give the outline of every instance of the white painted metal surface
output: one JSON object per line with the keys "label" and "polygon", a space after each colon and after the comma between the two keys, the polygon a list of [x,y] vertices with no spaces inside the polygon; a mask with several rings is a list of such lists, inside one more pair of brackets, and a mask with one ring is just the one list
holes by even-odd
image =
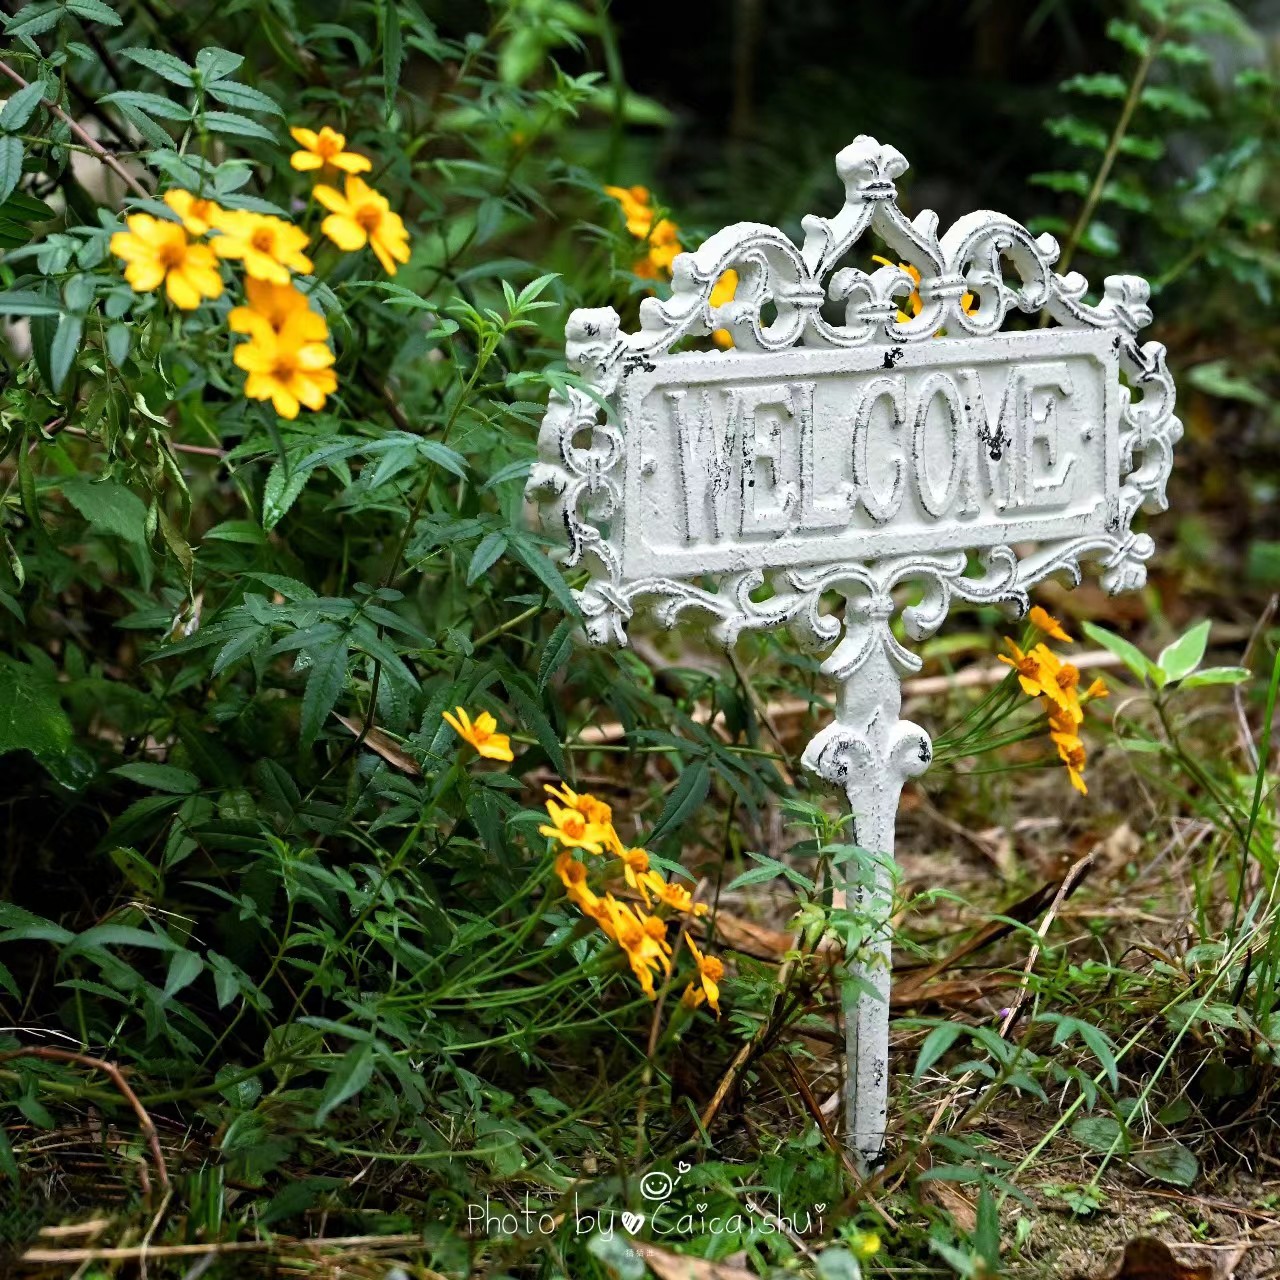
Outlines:
{"label": "white painted metal surface", "polygon": [[[745,630],[789,625],[801,645],[820,650],[839,642],[822,667],[841,686],[836,717],[806,748],[805,765],[846,792],[855,819],[855,842],[874,854],[866,883],[851,882],[849,896],[877,922],[853,959],[847,993],[847,1141],[866,1166],[881,1159],[887,1114],[889,935],[894,820],[902,785],[928,766],[932,746],[924,730],[899,718],[901,677],[921,664],[891,631],[899,585],[923,586],[923,598],[901,610],[905,634],[918,641],[938,630],[954,600],[1027,608],[1027,588],[1055,573],[1079,582],[1082,562],[1094,563],[1112,593],[1142,586],[1153,542],[1130,527],[1138,510],[1161,511],[1180,425],[1162,345],[1136,339],[1151,317],[1145,280],[1108,275],[1099,303],[1086,303],[1084,277],[1053,273],[1057,242],[991,210],[967,214],[939,236],[936,213],[907,218],[898,207],[895,181],[908,166],[897,150],[862,135],[836,157],[846,203],[830,220],[808,215],[801,247],[766,224],[736,223],[674,261],[671,298],[643,301],[638,333],[624,333],[614,309],[576,310],[567,325],[568,364],[593,389],[550,398],[529,491],[567,540],[566,567],[588,565],[594,577],[577,595],[590,641],[622,646],[634,611],[647,608],[666,626],[700,613],[727,647]],[[733,351],[671,351],[677,342],[724,328],[734,336]],[[882,246],[859,243],[869,231],[920,278],[895,265],[863,269]],[[739,273],[735,299],[712,308],[711,289],[729,268]],[[1003,329],[1012,312],[1048,315],[1050,327]],[[821,611],[831,592],[844,599],[843,616]]]}

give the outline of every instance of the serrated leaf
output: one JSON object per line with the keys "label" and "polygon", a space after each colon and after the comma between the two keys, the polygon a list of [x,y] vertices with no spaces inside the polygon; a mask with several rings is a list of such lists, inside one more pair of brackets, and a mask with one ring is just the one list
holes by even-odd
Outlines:
{"label": "serrated leaf", "polygon": [[538,682],[538,692],[543,691],[552,677],[567,661],[574,648],[574,635],[577,625],[573,619],[563,619],[555,628],[544,647],[539,665]]}
{"label": "serrated leaf", "polygon": [[234,81],[227,80],[212,83],[206,88],[209,96],[226,105],[246,110],[261,112],[283,117],[284,111],[275,100],[258,90]]}
{"label": "serrated leaf", "polygon": [[1191,674],[1199,665],[1203,658],[1207,647],[1211,624],[1208,618],[1193,627],[1164,649],[1156,662],[1168,682],[1176,682]]}
{"label": "serrated leaf", "polygon": [[245,116],[233,113],[220,111],[206,111],[201,114],[201,119],[206,128],[216,132],[271,141],[277,141],[277,135],[265,127]]}
{"label": "serrated leaf", "polygon": [[380,0],[378,9],[381,43],[385,115],[389,120],[393,112],[403,57],[402,35],[400,25],[400,6],[393,0]]}
{"label": "serrated leaf", "polygon": [[466,580],[467,585],[471,586],[490,569],[506,550],[507,540],[505,533],[495,531],[487,534],[477,545],[469,565]]}
{"label": "serrated leaf", "polygon": [[71,477],[61,482],[61,489],[68,502],[86,519],[95,531],[111,534],[141,545],[146,542],[147,509],[143,501],[120,483],[111,479],[95,482],[83,477]]}
{"label": "serrated leaf", "polygon": [[710,769],[704,761],[698,761],[686,767],[669,795],[656,823],[648,837],[649,841],[657,842],[671,831],[678,828],[704,804],[709,793],[711,777]]}
{"label": "serrated leaf", "polygon": [[349,653],[348,644],[344,640],[310,652],[311,666],[302,702],[300,729],[300,743],[305,749],[313,743],[345,688]]}
{"label": "serrated leaf", "polygon": [[163,50],[138,47],[131,47],[121,50],[123,56],[150,70],[170,82],[185,88],[191,88],[195,85],[194,68],[173,54]]}
{"label": "serrated leaf", "polygon": [[98,22],[111,27],[123,26],[123,19],[101,0],[66,0],[66,7],[68,11],[84,20]]}
{"label": "serrated leaf", "polygon": [[1145,57],[1150,48],[1150,39],[1137,24],[1119,19],[1112,19],[1106,26],[1106,36],[1123,46],[1127,51],[1140,58]]}
{"label": "serrated leaf", "polygon": [[211,46],[199,50],[196,55],[196,69],[207,83],[221,79],[236,71],[245,61],[243,56],[215,46]]}
{"label": "serrated leaf", "polygon": [[303,491],[311,473],[311,469],[298,466],[289,469],[283,461],[278,461],[273,464],[264,487],[263,500],[262,527],[269,532],[276,526],[297,500]]}
{"label": "serrated leaf", "polygon": [[539,547],[519,531],[513,530],[509,536],[509,546],[518,557],[548,589],[564,610],[576,618],[579,614],[578,607],[570,589],[553,563]]}
{"label": "serrated leaf", "polygon": [[160,94],[141,91],[122,90],[105,95],[100,101],[142,112],[149,116],[186,123],[191,119],[191,112],[189,108]]}
{"label": "serrated leaf", "polygon": [[62,754],[71,743],[71,726],[59,703],[56,692],[50,682],[27,664],[0,660],[0,755],[15,750],[27,750],[38,756],[47,753]]}
{"label": "serrated leaf", "polygon": [[44,87],[40,81],[36,80],[21,88],[8,99],[0,111],[0,130],[16,131],[25,127],[43,99]]}
{"label": "serrated leaf", "polygon": [[24,149],[20,139],[12,135],[0,136],[0,200],[6,199],[13,192],[21,178]]}

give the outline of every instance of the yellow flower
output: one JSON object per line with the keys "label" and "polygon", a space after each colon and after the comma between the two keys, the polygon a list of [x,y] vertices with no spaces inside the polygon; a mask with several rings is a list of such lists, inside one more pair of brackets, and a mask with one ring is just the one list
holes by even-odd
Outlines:
{"label": "yellow flower", "polygon": [[253,335],[265,329],[278,334],[282,332],[287,322],[293,320],[296,331],[308,341],[325,342],[328,337],[328,328],[323,318],[310,309],[306,296],[291,283],[279,284],[247,277],[244,283],[247,305],[233,308],[229,314],[228,321],[231,331]]}
{"label": "yellow flower", "polygon": [[651,882],[650,887],[660,902],[664,905],[679,912],[697,917],[705,916],[710,908],[704,903],[694,903],[690,892],[684,885],[674,882],[668,882],[658,877],[656,882]]}
{"label": "yellow flower", "polygon": [[[906,323],[909,319],[919,315],[923,309],[924,303],[918,287],[921,277],[920,270],[910,263],[894,263],[887,258],[877,255],[872,255],[872,260],[885,266],[897,266],[911,277],[915,285],[908,299],[911,310],[910,317],[901,310],[897,312],[897,323]],[[966,292],[961,298],[961,309],[968,315],[974,315],[978,309],[974,301],[972,293]]]}
{"label": "yellow flower", "polygon": [[689,983],[682,994],[681,1001],[682,1005],[691,1010],[696,1010],[706,999],[705,991],[699,986]]}
{"label": "yellow flower", "polygon": [[221,211],[213,224],[220,233],[211,243],[219,258],[242,259],[247,276],[282,285],[289,283],[291,271],[310,273],[313,264],[303,251],[307,243],[307,234],[283,219],[242,210]]}
{"label": "yellow flower", "polygon": [[303,127],[290,128],[290,134],[302,149],[292,154],[290,163],[295,170],[302,171],[316,170],[328,165],[351,174],[365,172],[371,169],[373,163],[365,156],[345,150],[346,136],[325,125],[318,133]]}
{"label": "yellow flower", "polygon": [[1026,653],[1010,637],[1005,637],[1005,642],[1013,656],[997,655],[997,660],[1013,668],[1016,672],[1023,692],[1030,697],[1039,697],[1044,691],[1042,685],[1043,672],[1039,661],[1034,652]]}
{"label": "yellow flower", "polygon": [[1086,761],[1086,754],[1082,741],[1074,734],[1051,733],[1051,737],[1057,748],[1059,756],[1067,768],[1072,785],[1080,794],[1087,794],[1087,788],[1083,776],[1083,771]]}
{"label": "yellow flower", "polygon": [[659,968],[669,971],[670,963],[668,956],[671,948],[665,944],[665,925],[655,917],[635,912],[628,906],[607,895],[604,902],[612,924],[611,935],[626,954],[632,970],[646,995],[651,999],[656,998],[653,979],[654,972]]}
{"label": "yellow flower", "polygon": [[601,907],[601,901],[587,884],[587,868],[574,858],[570,850],[564,848],[556,858],[555,870],[563,885],[570,900],[585,914],[594,917]]}
{"label": "yellow flower", "polygon": [[333,353],[325,343],[308,339],[309,323],[306,314],[294,313],[278,333],[262,322],[253,332],[251,341],[237,346],[233,357],[236,364],[248,374],[244,394],[251,399],[271,400],[279,416],[296,419],[301,404],[313,410],[322,409],[326,396],[337,390],[337,378],[331,367],[334,359]]}
{"label": "yellow flower", "polygon": [[856,1231],[850,1239],[850,1244],[853,1252],[863,1260],[868,1260],[881,1250],[881,1239],[877,1233]]}
{"label": "yellow flower", "polygon": [[628,886],[639,893],[648,907],[650,901],[650,894],[654,887],[654,881],[662,879],[651,871],[647,851],[642,848],[624,849],[619,856],[623,866],[625,880]]}
{"label": "yellow flower", "polygon": [[1082,696],[1082,701],[1090,701],[1097,698],[1105,698],[1109,697],[1109,690],[1103,677],[1096,677]]}
{"label": "yellow flower", "polygon": [[345,183],[345,196],[329,185],[319,184],[314,189],[315,198],[331,213],[323,221],[321,231],[343,252],[354,252],[369,244],[384,269],[392,276],[397,272],[396,262],[407,263],[410,255],[407,231],[400,216],[390,210],[388,201],[358,177],[349,174]]}
{"label": "yellow flower", "polygon": [[[724,272],[717,281],[709,297],[710,305],[714,308],[725,304],[733,300],[738,282],[737,272],[731,269]],[[713,341],[722,348],[731,348],[734,344],[730,332],[726,329],[717,329],[712,334]]]}
{"label": "yellow flower", "polygon": [[203,298],[215,299],[223,293],[223,284],[214,255],[209,246],[191,243],[185,228],[177,223],[138,213],[126,218],[128,231],[112,234],[109,250],[126,263],[125,278],[136,292],[156,291],[163,282],[170,301],[181,310],[194,310]]}
{"label": "yellow flower", "polygon": [[700,985],[704,995],[711,1008],[720,1016],[719,997],[719,983],[724,975],[724,965],[717,957],[700,952],[692,938],[686,933],[685,940],[698,968]]}
{"label": "yellow flower", "polygon": [[651,195],[647,188],[640,186],[626,188],[607,186],[603,192],[620,202],[628,232],[635,238],[644,242],[647,248],[646,255],[635,263],[633,270],[638,277],[651,279],[670,273],[674,257],[683,251],[678,236],[678,226],[668,219],[658,219],[652,206]]}
{"label": "yellow flower", "polygon": [[496,732],[498,722],[488,711],[481,711],[473,722],[463,706],[457,706],[455,715],[447,711],[442,713],[442,718],[484,758],[498,760],[511,763],[514,759],[510,746],[509,735]]}
{"label": "yellow flower", "polygon": [[576,809],[560,806],[553,800],[546,800],[546,807],[552,823],[539,826],[540,833],[559,842],[567,848],[581,848],[590,853],[601,854],[605,843],[605,833],[598,825],[591,823]]}
{"label": "yellow flower", "polygon": [[1038,605],[1031,608],[1028,617],[1032,626],[1052,638],[1068,643],[1073,643],[1072,637],[1063,628],[1058,620]]}
{"label": "yellow flower", "polygon": [[164,193],[164,202],[179,218],[188,232],[195,236],[205,235],[215,224],[217,218],[224,212],[213,200],[197,196],[185,189],[175,189]]}

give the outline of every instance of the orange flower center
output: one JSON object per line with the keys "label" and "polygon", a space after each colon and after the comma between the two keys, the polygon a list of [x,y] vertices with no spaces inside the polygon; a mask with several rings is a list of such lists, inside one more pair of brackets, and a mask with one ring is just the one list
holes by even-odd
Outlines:
{"label": "orange flower center", "polygon": [[157,256],[162,265],[168,270],[174,269],[183,265],[186,257],[186,246],[183,240],[175,238],[168,240],[160,246]]}
{"label": "orange flower center", "polygon": [[718,982],[724,976],[724,967],[722,962],[714,956],[704,956],[700,966],[701,971],[704,976],[714,982]]}
{"label": "orange flower center", "polygon": [[280,351],[275,356],[270,376],[281,382],[289,382],[298,372],[298,365],[295,354],[289,351]]}
{"label": "orange flower center", "polygon": [[274,245],[274,231],[269,227],[264,226],[255,230],[251,238],[251,243],[253,247],[261,252],[270,254]]}
{"label": "orange flower center", "polygon": [[367,203],[362,205],[355,210],[354,219],[361,228],[370,233],[377,229],[382,219],[382,213],[379,207],[373,203]]}
{"label": "orange flower center", "polygon": [[581,838],[585,834],[586,824],[580,815],[571,812],[564,815],[561,825],[566,834],[575,839]]}

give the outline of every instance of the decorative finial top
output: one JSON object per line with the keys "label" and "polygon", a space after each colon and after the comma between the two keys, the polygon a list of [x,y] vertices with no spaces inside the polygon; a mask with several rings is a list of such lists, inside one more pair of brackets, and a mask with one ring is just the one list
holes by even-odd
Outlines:
{"label": "decorative finial top", "polygon": [[850,198],[859,197],[864,200],[879,199],[894,199],[896,195],[894,180],[909,169],[908,161],[894,146],[881,144],[871,135],[859,135],[854,141],[839,152],[836,158],[836,168]]}

